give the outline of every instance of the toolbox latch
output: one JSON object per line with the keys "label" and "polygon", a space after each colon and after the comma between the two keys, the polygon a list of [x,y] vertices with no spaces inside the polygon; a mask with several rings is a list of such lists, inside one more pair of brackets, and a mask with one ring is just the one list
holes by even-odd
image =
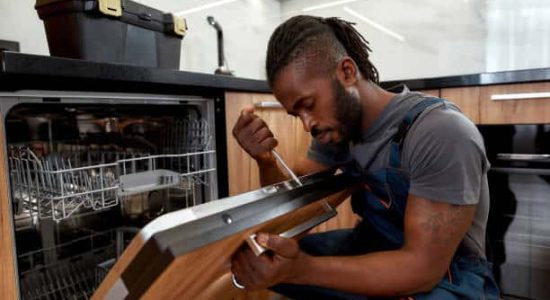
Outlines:
{"label": "toolbox latch", "polygon": [[99,9],[103,14],[111,16],[120,17],[122,14],[122,7],[121,0],[98,0],[99,4]]}
{"label": "toolbox latch", "polygon": [[186,32],[188,28],[187,26],[186,19],[183,17],[173,15],[174,25],[174,31],[177,35],[184,36],[186,35]]}

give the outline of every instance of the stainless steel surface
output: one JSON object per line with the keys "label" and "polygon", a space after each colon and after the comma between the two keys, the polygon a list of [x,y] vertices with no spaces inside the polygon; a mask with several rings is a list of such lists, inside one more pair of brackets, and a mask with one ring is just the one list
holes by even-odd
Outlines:
{"label": "stainless steel surface", "polygon": [[[208,163],[215,154],[214,150],[190,153],[140,156],[129,153],[120,154],[124,157],[133,157],[120,159],[110,163],[96,164],[80,167],[72,167],[82,162],[73,163],[71,152],[64,155],[47,156],[40,159],[28,148],[11,150],[10,161],[10,175],[13,185],[15,198],[23,204],[25,208],[34,212],[41,218],[52,218],[56,220],[66,219],[83,207],[94,210],[99,210],[118,205],[120,196],[126,196],[183,185],[187,183],[198,184],[208,184],[206,174],[215,171]],[[164,165],[170,165],[176,170],[156,169]]]}
{"label": "stainless steel surface", "polygon": [[254,106],[257,108],[281,108],[283,107],[279,102],[275,101],[260,101],[262,102],[258,102],[254,103]]}
{"label": "stainless steel surface", "polygon": [[286,171],[296,183],[300,186],[302,186],[302,182],[300,180],[296,175],[288,166],[284,161],[278,152],[274,149],[271,151],[277,160]]}
{"label": "stainless steel surface", "polygon": [[507,160],[530,161],[539,161],[550,160],[550,154],[531,154],[509,153],[498,153],[497,155],[497,159]]}
{"label": "stainless steel surface", "polygon": [[541,175],[546,176],[550,175],[550,169],[536,168],[523,168],[503,167],[493,167],[489,170],[500,173],[518,174],[535,175]]}
{"label": "stainless steel surface", "polygon": [[[325,210],[325,214],[318,216],[298,225],[295,227],[284,232],[279,234],[279,236],[287,238],[292,238],[306,232],[316,226],[323,223],[337,215],[337,211],[326,202],[322,205]],[[258,243],[256,239],[257,234],[251,234],[246,240],[247,243],[256,256],[258,256],[266,252],[268,250]]]}
{"label": "stainless steel surface", "polygon": [[505,100],[517,100],[538,99],[546,99],[550,98],[550,92],[536,92],[531,93],[521,93],[501,94],[497,94],[491,95],[491,100],[498,100],[496,101]]}

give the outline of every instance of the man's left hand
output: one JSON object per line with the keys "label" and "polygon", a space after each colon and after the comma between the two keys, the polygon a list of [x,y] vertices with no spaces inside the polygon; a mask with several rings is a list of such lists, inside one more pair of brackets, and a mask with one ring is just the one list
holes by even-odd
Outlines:
{"label": "man's left hand", "polygon": [[300,251],[298,244],[295,240],[281,237],[277,235],[271,235],[263,233],[259,233],[256,237],[256,241],[262,246],[272,251],[257,257],[246,244],[233,256],[231,270],[238,282],[248,290],[254,290],[267,288],[282,282],[289,283],[293,281],[297,276],[297,272],[301,269],[301,265],[306,254]]}

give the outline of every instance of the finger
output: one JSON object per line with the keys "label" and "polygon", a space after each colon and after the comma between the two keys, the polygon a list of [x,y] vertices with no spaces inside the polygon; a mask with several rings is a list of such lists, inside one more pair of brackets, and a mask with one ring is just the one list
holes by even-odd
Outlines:
{"label": "finger", "polygon": [[259,118],[258,116],[252,113],[248,113],[242,114],[241,112],[241,114],[237,120],[237,121],[234,127],[234,131],[237,130],[239,130],[245,127],[251,122],[256,119]]}
{"label": "finger", "polygon": [[258,117],[258,118],[255,119],[247,125],[247,130],[250,130],[250,134],[254,134],[260,130],[264,129],[263,128],[269,129],[265,121]]}
{"label": "finger", "polygon": [[264,233],[259,233],[256,238],[258,242],[261,245],[271,250],[276,254],[288,258],[292,258],[299,254],[299,248],[298,244],[295,240],[287,238],[282,237],[278,235],[271,235]]}
{"label": "finger", "polygon": [[270,138],[274,138],[274,136],[272,132],[266,127],[264,127],[254,133],[254,136],[260,143],[266,139]]}
{"label": "finger", "polygon": [[270,151],[270,150],[274,149],[278,145],[278,141],[274,138],[268,138],[260,142],[261,147]]}
{"label": "finger", "polygon": [[244,248],[236,257],[236,261],[235,268],[236,273],[234,273],[240,283],[248,288],[254,286],[254,268],[251,262],[251,258],[248,254]]}
{"label": "finger", "polygon": [[248,105],[247,105],[243,107],[241,111],[241,115],[248,114],[253,114],[254,112],[254,106]]}

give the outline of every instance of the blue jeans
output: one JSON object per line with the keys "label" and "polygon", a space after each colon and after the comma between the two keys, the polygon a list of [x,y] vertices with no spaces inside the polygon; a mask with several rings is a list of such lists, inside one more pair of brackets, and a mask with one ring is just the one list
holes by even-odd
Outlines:
{"label": "blue jeans", "polygon": [[[454,258],[451,268],[453,279],[452,283],[445,277],[431,292],[412,295],[414,299],[435,299],[439,300],[456,299],[499,299],[499,291],[491,273],[490,263],[478,258],[461,258]],[[300,242],[300,246],[303,251],[314,256],[348,256],[364,254],[371,252],[388,250],[389,245],[382,236],[373,230],[369,230],[363,226],[359,226],[354,229],[338,230],[322,233],[311,234],[303,238]],[[287,284],[278,284],[270,289],[291,299],[300,300],[363,300],[382,299],[363,296],[315,286]]]}

